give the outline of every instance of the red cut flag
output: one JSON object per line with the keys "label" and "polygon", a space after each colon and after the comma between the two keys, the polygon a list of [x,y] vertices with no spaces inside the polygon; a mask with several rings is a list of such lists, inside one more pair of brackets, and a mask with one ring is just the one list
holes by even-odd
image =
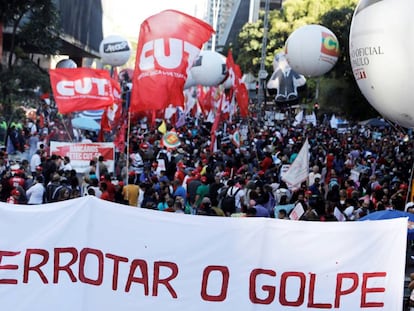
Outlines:
{"label": "red cut flag", "polygon": [[131,112],[165,109],[169,105],[183,107],[184,103],[184,96],[183,91],[188,71],[199,53],[202,46],[210,37],[214,30],[210,25],[198,19],[184,13],[173,10],[165,10],[146,19],[141,25],[136,56],[136,63],[133,78],[133,84],[131,94],[130,108]]}
{"label": "red cut flag", "polygon": [[59,113],[65,114],[67,113],[85,110],[98,110],[106,107],[112,104],[114,101],[111,79],[108,71],[89,68],[57,68],[49,71],[51,85]]}

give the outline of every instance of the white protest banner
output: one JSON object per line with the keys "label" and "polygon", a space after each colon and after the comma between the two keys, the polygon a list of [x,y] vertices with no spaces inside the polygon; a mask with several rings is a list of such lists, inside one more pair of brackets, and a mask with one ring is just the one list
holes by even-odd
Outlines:
{"label": "white protest banner", "polygon": [[62,157],[67,156],[70,158],[72,167],[74,169],[79,173],[84,173],[89,166],[91,160],[100,156],[104,156],[104,163],[107,165],[109,173],[114,171],[115,157],[115,148],[113,142],[103,143],[76,143],[64,142],[50,141],[50,155],[54,154],[58,155]]}
{"label": "white protest banner", "polygon": [[0,203],[0,310],[27,311],[41,311],[48,310],[71,311],[76,310],[89,311],[106,310],[139,311],[162,310],[175,311],[192,310],[203,311],[218,310],[225,311],[302,310],[331,309],[343,311],[366,310],[402,311],[407,227],[407,219],[355,222],[326,222],[292,221],[251,217],[241,218],[196,216],[150,210],[121,205],[88,196],[82,198],[36,206]]}

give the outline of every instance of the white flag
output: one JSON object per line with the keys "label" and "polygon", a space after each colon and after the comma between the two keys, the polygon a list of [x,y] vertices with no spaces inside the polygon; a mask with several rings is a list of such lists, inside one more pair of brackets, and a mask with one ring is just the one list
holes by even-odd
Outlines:
{"label": "white flag", "polygon": [[338,127],[338,120],[335,115],[336,114],[333,114],[330,120],[330,127],[333,128],[337,129]]}
{"label": "white flag", "polygon": [[308,124],[311,123],[314,125],[312,126],[316,126],[317,124],[316,116],[314,111],[313,110],[312,114],[308,115],[306,115],[306,121]]}
{"label": "white flag", "polygon": [[308,178],[309,172],[309,143],[307,138],[306,140],[294,161],[290,166],[287,172],[283,175],[282,180],[294,187],[294,186],[299,185]]}
{"label": "white flag", "polygon": [[297,203],[291,212],[289,216],[290,219],[293,220],[299,220],[300,218],[304,213],[305,212],[304,209],[303,205],[301,203]]}
{"label": "white flag", "polygon": [[296,126],[302,123],[304,115],[302,114],[304,113],[302,109],[300,112],[299,111],[295,117],[295,121],[293,122],[293,126]]}

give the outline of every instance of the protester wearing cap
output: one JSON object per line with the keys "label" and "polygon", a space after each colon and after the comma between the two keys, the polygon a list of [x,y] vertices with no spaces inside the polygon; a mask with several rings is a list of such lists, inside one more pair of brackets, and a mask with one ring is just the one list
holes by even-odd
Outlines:
{"label": "protester wearing cap", "polygon": [[24,179],[25,174],[23,170],[18,169],[13,172],[12,171],[12,176],[9,180],[9,183],[11,187],[15,187],[18,185],[22,187],[25,187],[25,182],[26,184],[25,177]]}
{"label": "protester wearing cap", "polygon": [[12,204],[19,204],[19,200],[20,194],[19,190],[15,189],[14,188],[11,192],[11,194],[7,200],[6,202]]}
{"label": "protester wearing cap", "polygon": [[177,163],[176,168],[177,168],[175,173],[174,176],[174,180],[178,179],[182,184],[186,175],[185,170],[186,167],[185,164],[181,161]]}

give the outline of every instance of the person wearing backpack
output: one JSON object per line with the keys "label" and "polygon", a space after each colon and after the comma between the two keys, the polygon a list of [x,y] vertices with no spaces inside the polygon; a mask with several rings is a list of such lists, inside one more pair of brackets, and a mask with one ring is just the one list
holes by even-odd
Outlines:
{"label": "person wearing backpack", "polygon": [[60,180],[61,176],[57,173],[54,173],[51,179],[51,181],[46,184],[46,187],[45,192],[46,190],[45,201],[47,203],[56,202],[57,200],[57,196],[54,197],[54,194],[58,193],[57,192],[56,190],[61,186]]}
{"label": "person wearing backpack", "polygon": [[225,195],[221,202],[221,207],[224,212],[225,212],[226,216],[229,216],[237,211],[236,200],[238,199],[240,205],[240,200],[241,196],[245,196],[242,193],[240,197],[239,194],[241,192],[241,188],[239,184],[230,183],[230,184],[225,193]]}

